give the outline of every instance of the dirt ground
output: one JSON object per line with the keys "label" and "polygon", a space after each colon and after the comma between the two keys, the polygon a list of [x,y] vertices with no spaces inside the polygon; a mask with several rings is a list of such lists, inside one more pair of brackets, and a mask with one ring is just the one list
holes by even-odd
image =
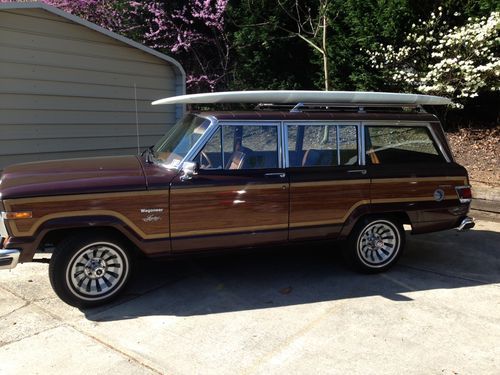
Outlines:
{"label": "dirt ground", "polygon": [[447,136],[457,162],[467,168],[471,180],[482,182],[492,186],[500,187],[500,125],[492,129],[461,129],[455,132],[448,132]]}

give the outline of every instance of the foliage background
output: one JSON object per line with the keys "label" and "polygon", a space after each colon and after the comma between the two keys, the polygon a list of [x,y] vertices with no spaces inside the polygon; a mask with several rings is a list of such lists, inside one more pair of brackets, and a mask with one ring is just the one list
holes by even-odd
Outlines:
{"label": "foliage background", "polygon": [[[443,15],[442,20],[451,26],[464,26],[470,17],[487,16],[500,9],[500,2],[493,0],[282,0],[148,0],[141,1],[120,0],[42,0],[48,3],[154,48],[179,60],[187,72],[187,87],[189,92],[252,89],[324,89],[323,61],[320,54],[292,32],[298,29],[294,11],[300,11],[302,21],[310,15],[313,22],[322,3],[326,7],[325,15],[328,22],[326,37],[326,53],[328,57],[328,78],[333,90],[413,91],[407,85],[387,79],[387,71],[373,66],[366,51],[373,50],[382,43],[397,48],[404,46],[412,25],[422,23],[441,7]],[[449,125],[453,127],[476,126],[498,127],[500,95],[497,91],[479,95],[466,101],[464,110],[447,112]],[[496,40],[495,54],[498,58],[500,35]]]}

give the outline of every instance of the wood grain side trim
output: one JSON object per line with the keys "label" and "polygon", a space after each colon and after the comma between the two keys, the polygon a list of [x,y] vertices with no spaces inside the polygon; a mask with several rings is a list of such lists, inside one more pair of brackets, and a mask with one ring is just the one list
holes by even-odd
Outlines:
{"label": "wood grain side trim", "polygon": [[27,204],[34,203],[57,202],[66,201],[85,200],[105,198],[109,198],[132,197],[148,195],[160,195],[169,193],[169,189],[165,189],[161,190],[145,190],[129,192],[100,193],[88,194],[63,195],[59,196],[50,196],[26,198],[22,198],[8,199],[3,201],[5,207],[7,211],[11,209],[10,208],[11,204]]}
{"label": "wood grain side trim", "polygon": [[245,232],[261,231],[280,230],[288,230],[288,224],[275,224],[273,225],[266,225],[246,227],[238,227],[222,229],[212,230],[200,230],[192,231],[178,232],[172,233],[172,238],[193,236],[204,235],[225,234]]}
{"label": "wood grain side trim", "polygon": [[[69,217],[98,216],[111,216],[119,219],[130,227],[145,239],[156,239],[169,237],[169,233],[164,233],[148,235],[144,232],[131,221],[123,215],[115,211],[107,210],[88,210],[86,211],[74,211],[56,214],[46,215],[38,219],[36,223],[32,226],[31,230],[27,232],[18,231],[15,221],[10,221],[9,224],[15,236],[32,236],[43,223],[48,220]],[[180,232],[172,233],[172,238],[202,235],[224,234],[249,231],[268,230],[286,230],[289,225],[283,224],[278,224],[274,225],[269,225],[246,227],[241,227],[213,230],[203,230]],[[305,222],[290,223],[290,228],[327,225],[344,223],[354,210],[360,206],[365,204],[369,204],[371,200],[361,200],[351,207],[342,219],[336,220],[313,221]],[[434,201],[430,198],[414,197],[416,198],[373,199],[371,203],[390,203],[426,201]],[[447,198],[449,200],[456,198]]]}
{"label": "wood grain side trim", "polygon": [[49,220],[71,217],[98,216],[111,216],[117,218],[129,226],[144,239],[151,239],[168,238],[170,233],[147,234],[124,215],[115,211],[109,210],[86,210],[84,211],[71,211],[62,213],[58,213],[46,215],[38,219],[29,231],[23,232],[18,230],[16,223],[13,219],[9,221],[10,228],[14,236],[21,237],[28,236],[33,236],[40,226],[45,222]]}
{"label": "wood grain side trim", "polygon": [[345,180],[323,181],[301,182],[292,182],[291,185],[293,187],[299,187],[322,186],[328,186],[343,185],[366,184],[370,184],[370,179],[366,178],[368,179],[361,179]]}
{"label": "wood grain side trim", "polygon": [[[8,220],[6,223],[14,236],[21,237],[28,237],[33,236],[43,223],[49,220],[63,218],[74,217],[97,216],[109,216],[117,218],[128,226],[144,239],[151,239],[168,238],[170,234],[167,232],[148,234],[135,223],[125,215],[114,210],[95,208],[97,209],[80,209],[53,213],[42,215],[35,220],[29,228],[29,230],[19,230],[15,220]],[[72,202],[89,200],[87,201],[127,198],[134,198],[156,196],[163,195],[168,198],[169,190],[155,190],[153,191],[144,191],[124,192],[104,193],[52,196],[12,199],[8,199],[2,202],[6,211],[13,211],[17,205],[33,205],[34,210],[38,206],[48,203],[63,203],[68,202],[68,206]]]}
{"label": "wood grain side trim", "polygon": [[288,182],[283,181],[283,183],[257,184],[240,185],[224,186],[195,187],[188,186],[180,188],[172,188],[172,193],[177,194],[189,194],[202,193],[224,191],[238,191],[255,190],[276,189],[277,187],[287,183]]}
{"label": "wood grain side trim", "polygon": [[324,186],[347,185],[358,184],[365,184],[374,183],[378,184],[387,183],[423,182],[446,181],[457,181],[465,184],[467,183],[466,179],[462,176],[458,176],[454,177],[426,177],[404,178],[388,178],[370,179],[368,178],[364,179],[346,180],[324,181],[298,182],[292,182],[291,185],[293,187],[301,187]]}
{"label": "wood grain side trim", "polygon": [[464,176],[453,176],[451,177],[417,177],[411,178],[413,177],[407,178],[382,178],[372,179],[371,182],[376,184],[385,183],[393,183],[416,182],[424,182],[447,181],[458,181],[465,184],[468,182]]}
{"label": "wood grain side trim", "polygon": [[[170,234],[166,232],[151,234],[146,233],[131,220],[121,213],[111,210],[85,210],[69,211],[44,215],[37,219],[28,231],[20,231],[14,220],[6,221],[14,236],[33,236],[45,221],[61,218],[89,216],[109,216],[117,218],[131,228],[144,239],[151,239],[168,238]],[[80,200],[87,200],[113,198],[123,198],[138,197],[148,195],[163,195],[168,194],[168,190],[155,190],[151,191],[121,192],[56,196],[13,199],[3,201],[6,210],[10,211],[13,204],[32,204],[48,202],[68,202]],[[304,221],[290,223],[290,228],[318,226],[324,225],[343,224],[356,208],[365,204],[417,202],[434,201],[433,197],[394,197],[396,198],[367,199],[361,200],[352,205],[342,218],[334,220]],[[288,229],[288,224],[274,224],[248,227],[225,228],[209,230],[194,230],[182,232],[175,232],[171,234],[171,238],[181,237],[230,233],[265,230],[284,230]],[[239,185],[220,187],[207,187],[183,189],[175,189],[175,194],[226,191],[231,189],[236,190],[263,189],[276,189],[277,185],[283,185],[283,183],[273,184]],[[371,179],[374,184],[389,183],[420,182],[447,181],[456,181],[467,183],[466,177],[460,176],[453,177],[427,177]],[[336,185],[369,184],[370,179],[361,179],[359,180],[349,180],[305,182],[292,183],[290,187],[329,186]],[[447,196],[444,200],[457,200],[455,196]]]}
{"label": "wood grain side trim", "polygon": [[[341,219],[334,220],[312,221],[302,222],[290,223],[290,228],[305,227],[327,225],[339,224],[343,224],[356,208],[363,205],[368,204],[397,203],[416,202],[435,201],[431,196],[431,198],[425,197],[410,197],[408,198],[400,198],[382,199],[362,200],[355,203],[347,212]],[[456,197],[452,197],[450,198],[446,198],[443,200],[456,200]]]}
{"label": "wood grain side trim", "polygon": [[369,204],[371,200],[362,200],[357,202],[347,211],[347,213],[341,219],[333,220],[312,221],[300,222],[290,223],[290,228],[304,227],[313,226],[327,225],[334,224],[340,224],[345,222],[345,221],[354,210],[360,206],[365,204]]}

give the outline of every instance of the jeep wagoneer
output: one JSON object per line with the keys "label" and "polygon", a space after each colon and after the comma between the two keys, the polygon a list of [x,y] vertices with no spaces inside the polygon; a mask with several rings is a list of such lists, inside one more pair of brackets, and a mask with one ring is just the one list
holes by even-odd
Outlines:
{"label": "jeep wagoneer", "polygon": [[[135,253],[151,257],[168,257],[266,245],[319,241],[344,240],[347,259],[361,270],[375,272],[388,270],[401,256],[405,240],[404,224],[410,224],[412,234],[457,228],[466,230],[475,224],[467,215],[472,197],[466,170],[455,162],[438,119],[422,109],[421,104],[448,104],[445,98],[405,94],[292,92],[277,92],[215,93],[168,98],[158,104],[233,102],[266,102],[250,112],[211,112],[189,113],[155,145],[146,150],[143,155],[52,161],[14,165],[4,169],[1,181],[0,268],[7,269],[32,260],[36,251],[55,245],[49,268],[51,285],[60,298],[71,305],[88,306],[106,302],[123,290],[131,272]],[[339,247],[331,242],[332,251]]]}

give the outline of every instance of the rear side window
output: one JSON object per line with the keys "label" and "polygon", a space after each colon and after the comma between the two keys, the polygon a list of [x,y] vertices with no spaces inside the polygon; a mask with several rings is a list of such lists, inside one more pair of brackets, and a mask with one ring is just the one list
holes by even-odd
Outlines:
{"label": "rear side window", "polygon": [[306,167],[329,166],[354,165],[358,163],[357,132],[357,127],[350,125],[288,125],[288,150],[289,162],[291,167]]}
{"label": "rear side window", "polygon": [[413,162],[440,162],[445,160],[439,151],[428,129],[424,127],[366,126],[365,131],[366,159],[368,164],[391,164]]}

